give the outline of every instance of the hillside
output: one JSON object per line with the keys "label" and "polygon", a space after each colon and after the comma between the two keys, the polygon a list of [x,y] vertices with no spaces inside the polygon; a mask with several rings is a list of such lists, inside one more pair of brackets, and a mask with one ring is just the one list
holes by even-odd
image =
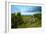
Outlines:
{"label": "hillside", "polygon": [[11,15],[11,28],[28,28],[37,27],[41,27],[41,14],[37,14],[31,15],[21,15],[21,13],[17,13],[17,15],[13,13]]}

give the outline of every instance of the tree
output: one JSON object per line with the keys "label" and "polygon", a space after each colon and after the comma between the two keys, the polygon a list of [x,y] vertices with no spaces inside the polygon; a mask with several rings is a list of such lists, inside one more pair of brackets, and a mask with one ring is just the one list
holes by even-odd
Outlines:
{"label": "tree", "polygon": [[23,19],[20,12],[18,12],[17,15],[17,24],[20,25],[23,23],[24,23]]}
{"label": "tree", "polygon": [[17,17],[14,13],[12,14],[11,15],[11,28],[17,28],[17,23],[16,19],[17,21]]}

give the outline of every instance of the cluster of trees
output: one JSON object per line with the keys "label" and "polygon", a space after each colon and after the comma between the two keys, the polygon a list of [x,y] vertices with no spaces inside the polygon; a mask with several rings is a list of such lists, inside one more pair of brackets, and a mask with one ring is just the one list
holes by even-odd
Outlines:
{"label": "cluster of trees", "polygon": [[17,13],[17,14],[12,13],[11,16],[11,27],[14,28],[18,28],[18,25],[22,25],[20,24],[24,23],[22,16],[21,18],[21,13]]}

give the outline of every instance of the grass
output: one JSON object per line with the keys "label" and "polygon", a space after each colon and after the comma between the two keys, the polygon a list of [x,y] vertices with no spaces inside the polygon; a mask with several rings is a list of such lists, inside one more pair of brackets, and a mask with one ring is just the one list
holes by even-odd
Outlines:
{"label": "grass", "polygon": [[[16,23],[18,23],[17,25],[17,28],[32,28],[32,27],[41,27],[41,14],[34,14],[34,15],[29,15],[27,16],[25,15],[26,16],[22,15],[18,17],[20,21],[17,21],[17,22],[11,22],[12,24],[14,24],[14,26],[16,26],[16,25],[15,25]],[[21,25],[18,24],[21,22]],[[12,27],[12,28],[16,28],[16,27]],[[13,21],[14,19],[11,18]],[[14,16],[13,18],[15,18]],[[15,19],[15,21],[17,20]],[[23,21],[23,24],[22,21]],[[15,16],[15,15],[14,15]],[[33,16],[34,16],[34,17]],[[15,23],[15,24],[14,23]],[[12,26],[13,26],[13,25]]]}

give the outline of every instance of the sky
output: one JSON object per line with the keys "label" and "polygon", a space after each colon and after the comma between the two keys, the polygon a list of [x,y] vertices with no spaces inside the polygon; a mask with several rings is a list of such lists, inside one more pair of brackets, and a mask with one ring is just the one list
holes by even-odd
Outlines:
{"label": "sky", "polygon": [[19,5],[11,5],[11,12],[13,13],[17,12],[21,12],[21,14],[30,14],[28,13],[33,14],[36,12],[41,12],[41,6],[31,6]]}

